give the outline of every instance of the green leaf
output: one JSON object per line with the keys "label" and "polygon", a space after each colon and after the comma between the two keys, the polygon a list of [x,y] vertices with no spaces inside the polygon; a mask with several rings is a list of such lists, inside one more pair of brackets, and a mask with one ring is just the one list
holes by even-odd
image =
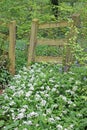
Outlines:
{"label": "green leaf", "polygon": [[7,125],[5,129],[3,130],[7,130],[17,127],[19,123],[19,121],[15,121],[13,124]]}
{"label": "green leaf", "polygon": [[2,127],[5,123],[4,119],[3,121],[2,119],[0,122],[0,127]]}

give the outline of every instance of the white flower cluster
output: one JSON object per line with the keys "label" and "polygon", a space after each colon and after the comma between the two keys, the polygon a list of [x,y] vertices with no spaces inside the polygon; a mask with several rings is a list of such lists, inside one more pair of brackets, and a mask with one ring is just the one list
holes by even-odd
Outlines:
{"label": "white flower cluster", "polygon": [[[9,118],[10,116],[12,120],[17,121],[19,120],[21,122],[17,125],[19,126],[13,129],[15,130],[19,130],[19,128],[24,130],[28,130],[28,126],[30,128],[34,128],[41,129],[43,130],[42,126],[44,126],[48,125],[50,129],[50,130],[53,129],[53,125],[56,130],[71,130],[75,129],[74,124],[74,122],[72,125],[72,117],[70,121],[71,112],[75,113],[74,108],[76,107],[76,103],[72,98],[73,96],[73,99],[77,97],[77,93],[76,93],[78,89],[78,85],[80,84],[80,81],[75,81],[74,85],[73,85],[69,87],[64,83],[61,82],[61,75],[59,76],[58,74],[54,75],[50,74],[44,66],[45,65],[42,66],[37,63],[33,65],[32,65],[30,70],[25,67],[24,66],[23,71],[20,71],[18,75],[15,75],[14,79],[13,77],[13,81],[8,90],[8,93],[4,93],[4,99],[6,104],[1,107],[3,111],[3,115],[7,114],[8,112]],[[75,79],[71,77],[68,82],[70,82],[71,83]],[[83,116],[78,112],[78,114],[77,114],[79,118]],[[50,72],[54,73],[53,69],[51,68]],[[66,124],[69,120],[69,124],[67,126]],[[10,94],[11,92],[11,96]]]}

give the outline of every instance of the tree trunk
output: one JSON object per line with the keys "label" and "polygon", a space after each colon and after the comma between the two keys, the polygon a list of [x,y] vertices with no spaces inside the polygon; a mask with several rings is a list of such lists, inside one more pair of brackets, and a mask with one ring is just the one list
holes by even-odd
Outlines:
{"label": "tree trunk", "polygon": [[51,0],[52,8],[53,13],[56,18],[58,18],[59,12],[58,8],[59,4],[59,0]]}

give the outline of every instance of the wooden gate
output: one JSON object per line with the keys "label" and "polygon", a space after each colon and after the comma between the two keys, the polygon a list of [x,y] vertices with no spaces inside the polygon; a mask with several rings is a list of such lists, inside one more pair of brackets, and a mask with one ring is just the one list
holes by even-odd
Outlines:
{"label": "wooden gate", "polygon": [[[63,47],[68,45],[68,40],[67,38],[55,39],[57,40],[51,39],[38,39],[37,37],[37,33],[39,29],[55,28],[66,27],[72,26],[74,25],[73,22],[64,21],[56,23],[55,23],[39,24],[39,23],[38,19],[34,19],[32,22],[31,32],[30,43],[28,51],[28,65],[30,65],[32,61],[33,62],[44,62],[57,63],[62,64],[63,62],[63,57],[61,56],[62,57],[56,56],[58,57],[50,56],[37,56],[35,53],[36,44],[37,45],[42,45],[57,46],[63,46]],[[69,58],[69,55],[66,56]],[[70,51],[69,49],[68,47],[68,51]]]}

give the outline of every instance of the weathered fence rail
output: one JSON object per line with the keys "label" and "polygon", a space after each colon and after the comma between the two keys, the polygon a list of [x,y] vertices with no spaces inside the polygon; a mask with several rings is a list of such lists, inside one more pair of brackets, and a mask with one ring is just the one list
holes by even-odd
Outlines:
{"label": "weathered fence rail", "polygon": [[37,36],[38,30],[41,29],[53,28],[64,27],[73,26],[73,22],[63,21],[64,22],[53,23],[43,24],[39,24],[38,19],[34,19],[32,22],[31,32],[30,43],[29,49],[28,52],[29,52],[28,55],[28,64],[29,66],[31,62],[47,62],[62,63],[63,61],[63,57],[61,56],[62,57],[57,56],[57,57],[52,56],[54,57],[50,56],[36,56],[35,51],[36,45],[42,45],[57,46],[65,46],[69,43],[66,42],[68,42],[67,38],[55,39],[56,40],[52,39],[38,39]]}

